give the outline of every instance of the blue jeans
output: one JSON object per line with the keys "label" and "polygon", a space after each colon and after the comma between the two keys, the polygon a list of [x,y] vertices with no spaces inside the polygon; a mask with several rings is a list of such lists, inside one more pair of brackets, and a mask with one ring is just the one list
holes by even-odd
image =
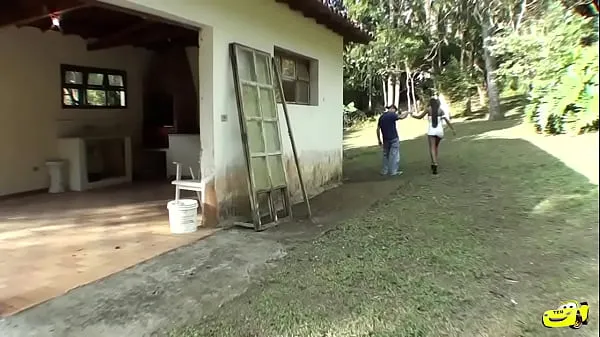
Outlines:
{"label": "blue jeans", "polygon": [[394,175],[398,173],[399,162],[400,158],[399,145],[399,139],[397,138],[392,140],[384,140],[382,148],[383,150],[383,163],[382,167],[381,174],[385,175],[387,174]]}

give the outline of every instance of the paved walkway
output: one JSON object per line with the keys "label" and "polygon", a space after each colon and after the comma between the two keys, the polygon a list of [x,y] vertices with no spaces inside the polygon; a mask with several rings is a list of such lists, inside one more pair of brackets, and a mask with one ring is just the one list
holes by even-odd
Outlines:
{"label": "paved walkway", "polygon": [[[165,254],[99,281],[76,289],[62,296],[8,318],[0,319],[0,337],[44,337],[48,336],[82,337],[158,336],[171,327],[192,323],[215,310],[224,303],[244,292],[263,269],[272,266],[272,262],[286,254],[286,250],[297,242],[312,239],[327,229],[329,225],[362,211],[397,188],[401,180],[391,183],[384,181],[364,181],[351,166],[349,179],[341,187],[328,191],[313,199],[312,205],[315,223],[304,221],[291,222],[261,233],[243,229],[223,230],[206,239]],[[297,215],[301,216],[302,207],[298,205]]]}

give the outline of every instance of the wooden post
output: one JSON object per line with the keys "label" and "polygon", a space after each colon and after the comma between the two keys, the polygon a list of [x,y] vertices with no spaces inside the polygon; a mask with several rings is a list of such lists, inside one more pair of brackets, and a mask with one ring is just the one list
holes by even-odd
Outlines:
{"label": "wooden post", "polygon": [[304,183],[298,158],[297,153],[296,147],[291,126],[287,106],[285,100],[279,69],[274,57],[272,57],[271,60],[274,71],[277,88],[280,94],[283,109],[288,131],[289,136],[292,148],[294,159],[301,188],[303,196],[306,206],[309,219],[312,219],[312,213],[309,200]]}

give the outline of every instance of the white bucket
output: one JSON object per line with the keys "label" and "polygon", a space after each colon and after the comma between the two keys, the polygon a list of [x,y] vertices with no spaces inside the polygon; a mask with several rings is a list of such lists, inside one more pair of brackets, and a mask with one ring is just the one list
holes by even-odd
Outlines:
{"label": "white bucket", "polygon": [[169,221],[171,233],[178,234],[191,233],[197,231],[197,222],[198,201],[193,199],[180,199],[177,201],[172,201],[168,202],[167,207],[169,211]]}

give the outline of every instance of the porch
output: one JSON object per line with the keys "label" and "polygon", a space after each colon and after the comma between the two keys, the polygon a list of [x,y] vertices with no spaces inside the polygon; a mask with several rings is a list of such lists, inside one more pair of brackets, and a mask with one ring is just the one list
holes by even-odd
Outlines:
{"label": "porch", "polygon": [[119,186],[83,192],[74,192],[57,195],[39,194],[0,200],[0,302],[0,316],[10,315],[65,293],[72,289],[105,277],[166,252],[191,243],[214,233],[217,229],[200,227],[196,233],[181,235],[170,235],[166,202],[173,198],[173,186],[166,183],[141,183],[125,187]]}

